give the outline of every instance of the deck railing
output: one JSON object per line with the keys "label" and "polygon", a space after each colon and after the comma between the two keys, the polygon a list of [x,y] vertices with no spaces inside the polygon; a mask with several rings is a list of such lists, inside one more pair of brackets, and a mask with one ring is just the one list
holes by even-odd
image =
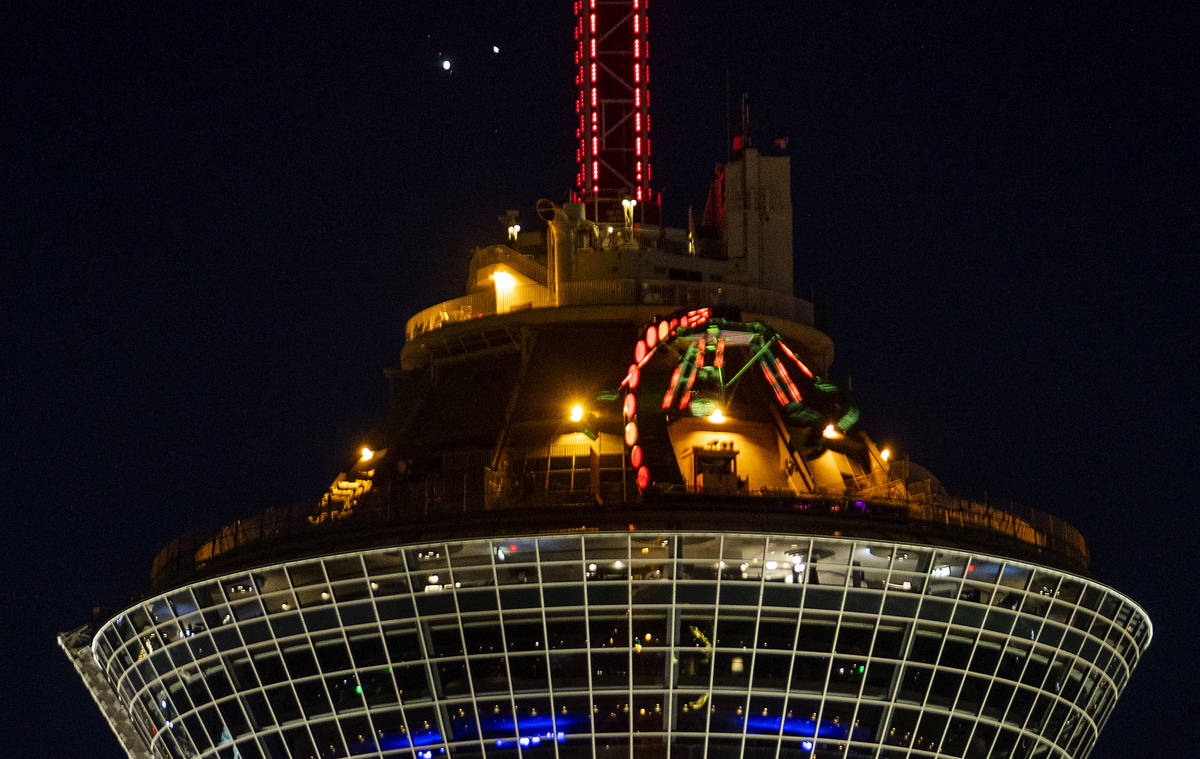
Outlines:
{"label": "deck railing", "polygon": [[[752,496],[713,496],[671,491],[633,503],[620,500],[622,491],[630,491],[632,483],[602,483],[600,505],[590,488],[497,494],[483,468],[475,475],[468,471],[450,473],[439,482],[423,481],[392,489],[390,499],[375,491],[343,513],[322,516],[313,504],[273,508],[213,531],[194,531],[169,542],[155,557],[150,585],[157,591],[210,572],[231,570],[258,557],[279,560],[279,546],[301,547],[308,554],[326,544],[350,551],[348,543],[360,539],[377,541],[391,532],[421,532],[422,526],[452,524],[465,528],[506,520],[505,514],[544,514],[520,523],[536,531],[557,516],[583,521],[634,521],[639,514],[702,513],[710,518],[733,517],[748,530],[756,519],[798,517],[794,529],[829,530],[855,536],[855,525],[880,528],[902,541],[901,535],[958,534],[971,543],[990,545],[1002,556],[1007,549],[1018,549],[1047,563],[1086,573],[1089,559],[1084,539],[1072,525],[1047,513],[1023,507],[998,508],[962,499],[946,498],[915,500],[883,499],[821,493],[759,493]],[[699,524],[692,515],[684,521]]]}
{"label": "deck railing", "polygon": [[[772,291],[743,285],[706,282],[687,282],[671,280],[613,279],[609,280],[565,281],[559,284],[558,306],[633,305],[663,306],[671,309],[692,306],[735,306],[754,313],[779,317],[810,326],[813,322],[813,308],[810,302]],[[406,338],[410,340],[440,327],[476,318],[528,308],[544,308],[553,306],[553,296],[545,286],[530,283],[499,294],[490,289],[447,301],[423,310],[407,321]]]}

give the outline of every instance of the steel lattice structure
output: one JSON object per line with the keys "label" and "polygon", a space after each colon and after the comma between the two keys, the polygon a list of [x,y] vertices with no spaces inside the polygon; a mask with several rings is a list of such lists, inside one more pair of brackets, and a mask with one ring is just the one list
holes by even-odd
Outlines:
{"label": "steel lattice structure", "polygon": [[641,203],[651,202],[651,155],[649,101],[649,57],[646,0],[576,0],[574,33],[577,94],[576,105],[577,168],[575,199],[605,207],[606,212],[625,198]]}

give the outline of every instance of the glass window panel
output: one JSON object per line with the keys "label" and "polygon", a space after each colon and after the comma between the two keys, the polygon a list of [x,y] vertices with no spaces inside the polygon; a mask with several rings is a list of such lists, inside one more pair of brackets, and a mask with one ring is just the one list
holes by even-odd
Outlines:
{"label": "glass window panel", "polygon": [[786,689],[791,667],[791,655],[765,653],[759,652],[754,659],[753,687],[757,690],[777,690]]}
{"label": "glass window panel", "polygon": [[691,687],[696,686],[707,687],[710,681],[712,665],[712,654],[710,650],[700,651],[680,650],[678,654],[679,663],[677,677],[681,685]]}
{"label": "glass window panel", "polygon": [[828,622],[824,621],[812,614],[805,614],[801,620],[796,643],[796,651],[828,653],[832,651],[835,635],[835,626],[832,621]]}
{"label": "glass window panel", "polygon": [[[757,581],[752,582],[724,582],[719,590],[720,603],[721,607],[743,606],[758,609],[762,585]],[[749,609],[741,613],[750,613]]]}
{"label": "glass window panel", "polygon": [[671,578],[671,570],[672,566],[669,561],[655,561],[633,560],[631,570],[631,577],[634,581],[651,582],[658,583]]}
{"label": "glass window panel", "polygon": [[722,614],[719,619],[717,630],[717,637],[716,646],[724,648],[748,649],[754,646],[756,621],[753,617]]}
{"label": "glass window panel", "polygon": [[340,628],[340,622],[335,611],[331,606],[320,608],[308,609],[303,612],[303,617],[305,625],[310,632],[316,632],[326,630],[334,630]]}
{"label": "glass window panel", "polygon": [[508,662],[512,683],[512,687],[515,692],[545,691],[549,689],[547,678],[547,662],[544,654],[536,654],[532,655],[518,655],[510,656]]}
{"label": "glass window panel", "polygon": [[296,694],[307,718],[311,719],[315,716],[330,713],[332,708],[325,690],[323,681],[319,679],[303,681],[294,684]]}
{"label": "glass window panel", "polygon": [[265,689],[266,698],[278,722],[282,724],[300,718],[301,714],[299,705],[294,695],[290,683]]}
{"label": "glass window panel", "polygon": [[504,629],[505,641],[509,651],[530,651],[541,650],[545,649],[544,632],[540,615],[534,616],[519,615],[521,616],[507,615],[504,622]]}
{"label": "glass window panel", "polygon": [[708,694],[696,692],[679,692],[676,696],[676,730],[682,732],[697,732],[702,733],[706,730],[708,708],[707,699]]}
{"label": "glass window panel", "polygon": [[374,579],[378,579],[386,576],[404,573],[406,570],[401,550],[395,549],[388,549],[381,551],[375,551],[364,553],[362,559],[366,567],[366,573]]}
{"label": "glass window panel", "polygon": [[679,583],[676,587],[676,604],[689,606],[700,605],[707,605],[715,603],[717,587],[715,583]]}
{"label": "glass window panel", "polygon": [[932,668],[914,665],[906,665],[901,676],[897,693],[897,699],[918,703],[924,700],[927,691],[932,677]]}
{"label": "glass window panel", "polygon": [[757,649],[761,649],[792,650],[797,628],[797,623],[794,616],[774,617],[769,616],[770,612],[763,612],[762,617],[759,621],[757,633]]}
{"label": "glass window panel", "polygon": [[403,701],[423,700],[431,697],[431,692],[428,681],[425,665],[421,664],[412,664],[401,666],[393,666],[393,673],[399,693]]}
{"label": "glass window panel", "polygon": [[320,669],[326,673],[332,673],[350,668],[351,664],[346,646],[340,634],[335,636],[314,639],[314,649]]}
{"label": "glass window panel", "polygon": [[542,577],[542,581],[546,583],[565,582],[577,582],[583,579],[584,575],[583,566],[582,562],[573,562],[566,564],[560,564],[544,565],[541,567]]}
{"label": "glass window panel", "polygon": [[798,580],[793,583],[766,585],[762,591],[762,606],[767,607],[799,607],[802,603],[804,585],[799,583],[803,576],[797,576]]}
{"label": "glass window panel", "polygon": [[934,598],[926,597],[920,607],[920,617],[923,619],[944,622],[949,622],[953,611],[953,603],[948,601]]}
{"label": "glass window panel", "polygon": [[582,559],[581,545],[578,537],[566,537],[552,536],[538,539],[538,549],[540,558],[542,562],[575,561]]}
{"label": "glass window panel", "polygon": [[584,606],[584,593],[582,585],[558,585],[543,587],[543,603],[545,607],[561,607]]}
{"label": "glass window panel", "polygon": [[750,700],[750,704],[747,712],[746,731],[748,735],[775,735],[779,732],[784,713],[785,698],[779,696],[753,696]]}
{"label": "glass window panel", "polygon": [[756,566],[761,577],[761,566],[764,561],[765,547],[765,540],[761,537],[748,537],[726,536],[723,542],[721,557],[728,565],[747,566],[741,571],[746,571]]}
{"label": "glass window panel", "polygon": [[415,600],[419,614],[423,616],[432,616],[455,613],[453,594],[437,591],[429,591],[416,596]]}
{"label": "glass window panel", "polygon": [[509,689],[509,677],[505,658],[498,656],[490,656],[486,657],[475,657],[470,660],[470,669],[473,686],[477,694],[492,694],[507,693]]}
{"label": "glass window panel", "polygon": [[617,694],[619,695],[597,695],[594,702],[593,715],[594,729],[596,733],[627,733],[629,729],[629,714],[630,708],[627,695]]}
{"label": "glass window panel", "polygon": [[292,612],[292,613],[276,615],[270,618],[270,625],[274,635],[278,639],[304,634],[304,626],[298,613]]}
{"label": "glass window panel", "polygon": [[959,689],[964,677],[959,673],[940,670],[935,672],[932,681],[927,698],[929,703],[949,709],[955,702]]}
{"label": "glass window panel", "polygon": [[890,745],[905,747],[911,745],[917,725],[919,714],[917,710],[900,707],[894,707],[891,714],[888,727],[883,737],[883,743]]}
{"label": "glass window panel", "polygon": [[590,536],[585,539],[584,549],[587,560],[599,562],[606,559],[610,561],[618,559],[628,560],[629,556],[628,538],[624,536]]}
{"label": "glass window panel", "polygon": [[547,733],[553,731],[553,716],[550,702],[548,698],[533,698],[528,697],[517,699],[515,703],[516,709],[518,736],[526,738],[542,737]]}
{"label": "glass window panel", "polygon": [[[709,733],[731,733],[740,734],[744,732],[746,721],[746,700],[743,696],[717,695],[710,699],[712,706],[709,718]],[[712,748],[710,740],[710,752]]]}
{"label": "glass window panel", "polygon": [[870,661],[867,665],[862,691],[864,696],[883,699],[887,699],[891,697],[895,676],[898,669],[898,665],[886,662],[876,661]]}
{"label": "glass window panel", "polygon": [[984,702],[983,714],[994,719],[1002,718],[1014,691],[1014,686],[998,681],[993,681]]}
{"label": "glass window panel", "polygon": [[339,603],[361,600],[371,597],[371,590],[369,585],[365,580],[359,579],[360,580],[338,582],[331,585],[331,590],[335,600]]}
{"label": "glass window panel", "polygon": [[500,593],[501,605],[502,609],[532,609],[541,607],[541,594],[537,587],[510,587],[501,589]]}
{"label": "glass window panel", "polygon": [[554,653],[551,657],[551,675],[555,690],[586,688],[589,682],[589,667],[587,654],[578,653],[570,654]]}
{"label": "glass window panel", "polygon": [[890,588],[884,597],[883,606],[883,615],[907,618],[911,618],[916,616],[919,598],[914,592],[896,588]]}
{"label": "glass window panel", "polygon": [[650,648],[643,648],[640,643],[635,645],[632,659],[634,687],[661,687],[665,685],[666,669],[666,655],[663,651]]}
{"label": "glass window panel", "polygon": [[625,650],[609,652],[594,652],[591,657],[592,669],[592,688],[628,688],[630,669],[628,647],[627,643]]}
{"label": "glass window panel", "polygon": [[836,657],[832,663],[829,676],[829,690],[836,693],[854,695],[858,693],[863,683],[866,664],[864,659],[856,657]]}
{"label": "glass window panel", "polygon": [[406,718],[408,727],[412,737],[413,744],[417,746],[427,745],[441,741],[436,712],[433,707],[406,708]]}
{"label": "glass window panel", "polygon": [[499,565],[495,568],[497,582],[501,585],[518,585],[539,582],[540,575],[536,564],[514,564],[511,560]]}
{"label": "glass window panel", "polygon": [[[298,644],[283,647],[283,661],[291,678],[296,679],[310,676],[317,673],[317,665],[310,648],[307,644]],[[268,649],[260,655],[256,653],[254,657],[254,665],[264,683],[282,681],[285,677],[283,670],[279,665],[280,659],[272,650]]]}
{"label": "glass window panel", "polygon": [[464,614],[483,611],[493,611],[498,609],[498,599],[494,589],[485,589],[464,591],[460,590],[456,591],[456,597],[459,611]]}
{"label": "glass window panel", "polygon": [[364,705],[361,686],[356,676],[352,673],[326,678],[325,683],[334,710],[338,712],[347,712],[362,709]]}
{"label": "glass window panel", "polygon": [[593,614],[590,620],[590,637],[592,647],[618,647],[628,649],[630,642],[628,620],[623,616],[616,616]]}
{"label": "glass window panel", "polygon": [[436,662],[432,666],[435,677],[441,685],[439,691],[442,695],[450,697],[470,694],[470,690],[465,661],[461,660],[445,660]]}
{"label": "glass window panel", "polygon": [[752,656],[750,651],[740,652],[729,652],[723,651],[717,653],[713,677],[713,684],[717,687],[744,688],[748,685],[752,664]]}
{"label": "glass window panel", "polygon": [[[408,569],[412,575],[417,576],[447,569],[448,563],[444,545],[434,544],[405,550],[405,557]],[[414,583],[423,583],[424,577],[413,577]]]}
{"label": "glass window panel", "polygon": [[328,583],[321,563],[317,561],[289,565],[286,569],[292,585],[296,590],[316,586],[323,587]]}
{"label": "glass window panel", "polygon": [[797,655],[793,662],[791,685],[792,691],[803,691],[820,693],[824,691],[829,663],[828,659],[823,657]]}
{"label": "glass window panel", "polygon": [[433,623],[430,627],[430,640],[431,644],[430,657],[460,656],[464,653],[462,640],[457,621]]}
{"label": "glass window panel", "polygon": [[700,536],[682,536],[682,558],[699,559],[720,559],[720,539],[716,537]]}
{"label": "glass window panel", "polygon": [[546,624],[548,635],[548,642],[551,649],[571,649],[587,647],[587,629],[582,618],[574,615],[568,616],[557,616],[553,614],[547,614]]}
{"label": "glass window panel", "polygon": [[350,756],[377,752],[378,748],[375,736],[371,729],[369,721],[364,717],[353,717],[340,720],[340,725]]}
{"label": "glass window panel", "polygon": [[447,727],[449,732],[448,741],[460,741],[477,740],[480,735],[474,704],[469,701],[448,704],[444,708],[444,723]]}
{"label": "glass window panel", "polygon": [[368,632],[351,633],[349,637],[350,652],[355,667],[361,668],[378,666],[387,663],[386,655],[378,632],[373,630]]}
{"label": "glass window panel", "polygon": [[667,645],[667,613],[662,611],[635,610],[633,620],[633,636],[634,642],[644,647],[657,647]]}
{"label": "glass window panel", "polygon": [[364,699],[369,707],[375,707],[387,704],[394,704],[398,702],[398,697],[390,668],[384,668],[374,669],[359,673],[359,683],[363,690]]}

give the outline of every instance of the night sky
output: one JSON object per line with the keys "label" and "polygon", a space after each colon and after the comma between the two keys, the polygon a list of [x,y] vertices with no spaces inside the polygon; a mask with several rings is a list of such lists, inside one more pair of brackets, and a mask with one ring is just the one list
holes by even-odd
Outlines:
{"label": "night sky", "polygon": [[[93,605],[119,606],[145,587],[153,553],[176,534],[272,506],[316,499],[383,414],[384,367],[398,365],[405,319],[421,308],[462,293],[470,245],[503,240],[502,212],[519,208],[525,229],[538,229],[537,198],[563,199],[574,173],[570,1],[306,4],[131,3],[6,12],[2,102],[3,150],[4,500],[9,577],[3,608],[5,756],[120,758],[122,752],[55,643],[55,634],[87,622]],[[671,226],[685,226],[688,205],[701,209],[713,163],[726,157],[726,114],[746,91],[759,142],[787,136],[793,169],[797,294],[823,304],[837,349],[834,379],[851,377],[867,432],[935,472],[951,492],[1048,510],[1078,525],[1090,544],[1095,577],[1138,600],[1154,619],[1156,638],[1092,756],[1191,756],[1197,737],[1194,560],[1197,519],[1196,371],[1197,120],[1185,13],[1050,3],[883,3],[852,10],[839,3],[654,1],[651,8],[653,176]]]}

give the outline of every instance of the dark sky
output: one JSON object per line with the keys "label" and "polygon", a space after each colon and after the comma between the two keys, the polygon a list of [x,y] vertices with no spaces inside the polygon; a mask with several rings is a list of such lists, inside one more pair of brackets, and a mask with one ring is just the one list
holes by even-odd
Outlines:
{"label": "dark sky", "polygon": [[[86,621],[93,604],[119,605],[145,585],[152,554],[177,533],[273,505],[313,499],[344,466],[384,408],[383,367],[397,365],[408,315],[462,291],[470,245],[503,237],[497,215],[513,207],[536,229],[535,200],[563,197],[573,174],[570,1],[300,4],[133,3],[7,13],[0,119],[5,137],[3,231],[5,553],[10,563],[3,628],[5,755],[119,757],[120,751],[53,639]],[[654,173],[671,225],[685,226],[687,205],[701,206],[713,163],[725,157],[726,92],[748,94],[759,138],[790,137],[797,239],[797,293],[827,306],[838,377],[851,376],[868,432],[934,470],[951,491],[1050,510],[1078,525],[1090,542],[1095,577],[1140,601],[1155,621],[1156,637],[1093,757],[1194,754],[1197,656],[1187,609],[1195,605],[1197,498],[1195,289],[1197,121],[1184,13],[1052,3],[889,3],[849,9],[841,3],[656,1],[651,8]]]}

